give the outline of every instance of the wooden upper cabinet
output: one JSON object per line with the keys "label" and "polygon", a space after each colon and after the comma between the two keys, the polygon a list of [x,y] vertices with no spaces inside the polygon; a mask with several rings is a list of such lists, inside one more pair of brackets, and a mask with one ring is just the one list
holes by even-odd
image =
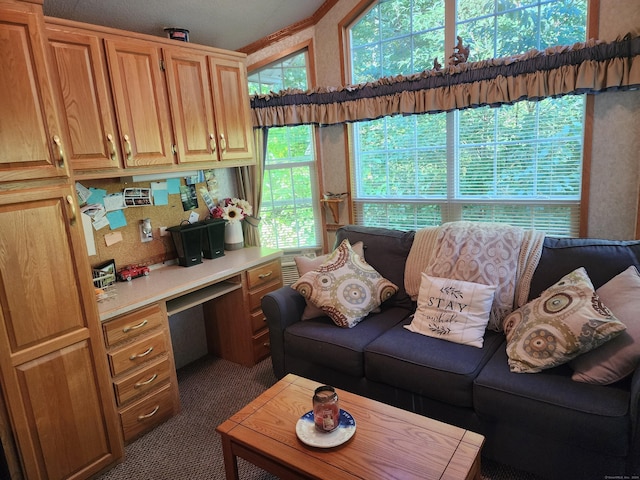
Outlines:
{"label": "wooden upper cabinet", "polygon": [[253,143],[246,69],[243,60],[191,51],[185,48],[164,48],[163,53],[166,64],[169,93],[173,120],[180,163],[194,162],[221,161],[227,165],[242,165],[254,162],[253,151]]}
{"label": "wooden upper cabinet", "polygon": [[44,37],[44,26],[40,6],[18,3],[4,5],[0,11],[0,103],[0,182],[29,179],[63,177],[69,176],[61,130],[54,99]]}
{"label": "wooden upper cabinet", "polygon": [[112,169],[120,167],[119,137],[116,126],[101,39],[95,36],[75,32],[71,33],[48,26],[47,33],[55,71],[57,75],[58,91],[64,120],[67,150],[67,155],[73,170]]}
{"label": "wooden upper cabinet", "polygon": [[224,161],[245,160],[254,160],[252,127],[246,68],[244,62],[238,59],[223,57],[209,56],[209,62],[213,92],[214,107],[220,159]]}
{"label": "wooden upper cabinet", "polygon": [[122,148],[125,167],[170,165],[174,163],[171,121],[164,75],[161,69],[160,48],[152,43],[130,39],[120,40],[107,39],[105,42],[111,82],[120,134],[119,140]]}
{"label": "wooden upper cabinet", "polygon": [[163,52],[166,68],[167,81],[179,161],[180,163],[199,162],[213,162],[219,160],[218,153],[217,136],[215,128],[212,96],[206,55],[180,48],[164,48]]}

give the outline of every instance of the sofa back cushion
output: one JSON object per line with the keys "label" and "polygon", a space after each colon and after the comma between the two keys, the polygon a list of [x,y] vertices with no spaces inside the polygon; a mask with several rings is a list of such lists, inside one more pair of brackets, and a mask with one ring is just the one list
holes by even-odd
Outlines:
{"label": "sofa back cushion", "polygon": [[407,257],[414,239],[415,231],[402,231],[383,228],[352,225],[346,225],[336,231],[336,247],[346,238],[352,245],[359,241],[363,242],[366,261],[382,276],[400,288],[396,295],[383,303],[382,307],[395,306],[410,309],[415,306],[405,290],[404,285],[404,272]]}
{"label": "sofa back cushion", "polygon": [[563,276],[583,266],[596,289],[632,265],[640,268],[640,241],[623,241],[581,238],[567,238],[545,237],[542,255],[531,281],[529,299],[537,298],[543,291],[559,281]]}

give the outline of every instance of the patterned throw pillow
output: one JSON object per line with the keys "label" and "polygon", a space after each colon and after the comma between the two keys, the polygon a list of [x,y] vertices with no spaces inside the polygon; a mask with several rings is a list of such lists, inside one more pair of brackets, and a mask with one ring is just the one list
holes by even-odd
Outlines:
{"label": "patterned throw pillow", "polygon": [[492,286],[459,280],[433,277],[422,272],[420,287],[417,302],[417,309],[411,324],[404,327],[413,332],[457,343],[469,345],[480,348],[483,346],[484,335],[489,319],[496,286]]}
{"label": "patterned throw pillow", "polygon": [[[330,254],[323,255],[314,258],[310,258],[303,256],[299,256],[294,258],[298,272],[299,277],[301,277],[307,273],[316,270],[325,262],[326,262]],[[325,316],[326,314],[323,310],[315,306],[310,300],[306,299],[306,306],[301,319],[304,320]],[[351,246],[355,253],[359,255],[363,259],[365,259],[363,242],[357,242]]]}
{"label": "patterned throw pillow", "polygon": [[318,269],[307,273],[291,286],[315,305],[323,310],[338,326],[350,328],[356,325],[374,309],[397,292],[398,287],[384,278],[358,255],[353,250],[346,238]]}
{"label": "patterned throw pillow", "polygon": [[507,341],[507,352],[510,371],[520,373],[534,373],[563,364],[578,356],[599,346],[624,331],[625,327],[600,300],[584,268],[580,267],[566,276],[543,292],[540,296],[512,313],[505,318],[504,325]]}
{"label": "patterned throw pillow", "polygon": [[626,325],[627,329],[610,341],[591,351],[572,360],[570,364],[574,371],[572,379],[576,381],[595,384],[606,385],[614,383],[633,373],[640,363],[640,272],[632,265],[600,287],[595,291],[601,299],[622,322]]}

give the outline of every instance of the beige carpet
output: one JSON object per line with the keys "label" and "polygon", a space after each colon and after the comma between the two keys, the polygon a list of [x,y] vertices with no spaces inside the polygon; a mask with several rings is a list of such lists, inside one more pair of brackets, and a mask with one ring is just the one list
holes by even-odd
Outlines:
{"label": "beige carpet", "polygon": [[[225,478],[220,439],[215,430],[217,426],[277,381],[272,372],[270,358],[251,368],[246,368],[215,357],[205,357],[177,371],[182,408],[182,412],[126,447],[125,460],[99,478],[99,480],[174,480],[178,479],[199,480],[221,480]],[[482,474],[484,480],[538,480],[538,478],[483,459]],[[274,476],[240,459],[239,464],[240,478],[244,480],[276,480]]]}

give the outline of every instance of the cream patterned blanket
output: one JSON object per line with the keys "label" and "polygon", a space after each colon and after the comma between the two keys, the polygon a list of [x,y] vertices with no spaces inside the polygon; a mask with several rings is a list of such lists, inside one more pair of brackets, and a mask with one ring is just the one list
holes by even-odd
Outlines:
{"label": "cream patterned blanket", "polygon": [[497,331],[502,331],[502,321],[510,312],[526,303],[528,296],[531,279],[541,255],[544,233],[503,224],[460,221],[443,224],[439,227],[429,227],[417,231],[407,259],[405,271],[405,289],[413,300],[417,300],[422,272],[435,277],[448,278],[497,286],[492,307],[488,328]]}

